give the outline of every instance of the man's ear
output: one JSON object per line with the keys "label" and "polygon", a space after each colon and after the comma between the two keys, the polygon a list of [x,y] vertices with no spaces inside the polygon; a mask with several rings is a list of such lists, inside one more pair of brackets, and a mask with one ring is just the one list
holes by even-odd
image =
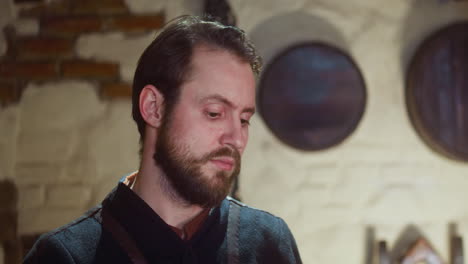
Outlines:
{"label": "man's ear", "polygon": [[162,124],[162,119],[164,112],[164,98],[157,88],[152,85],[146,85],[142,90],[140,94],[139,101],[139,107],[142,117],[149,126],[157,128]]}

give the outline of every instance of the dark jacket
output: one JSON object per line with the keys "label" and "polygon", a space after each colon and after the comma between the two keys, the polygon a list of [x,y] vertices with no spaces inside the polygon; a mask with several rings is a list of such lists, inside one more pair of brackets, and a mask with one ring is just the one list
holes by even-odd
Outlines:
{"label": "dark jacket", "polygon": [[[220,206],[211,210],[210,214],[196,234],[188,241],[184,241],[137,195],[124,184],[120,182],[117,188],[113,190],[99,206],[88,211],[84,216],[69,224],[43,235],[35,244],[24,260],[25,264],[43,263],[131,263],[128,252],[120,239],[115,239],[115,234],[102,222],[103,211],[111,215],[123,228],[139,250],[148,263],[228,263],[228,244],[237,244],[238,263],[301,263],[296,243],[289,229],[283,220],[266,212],[251,208],[231,199],[224,199]],[[227,229],[231,203],[238,206],[235,235],[228,239]]]}

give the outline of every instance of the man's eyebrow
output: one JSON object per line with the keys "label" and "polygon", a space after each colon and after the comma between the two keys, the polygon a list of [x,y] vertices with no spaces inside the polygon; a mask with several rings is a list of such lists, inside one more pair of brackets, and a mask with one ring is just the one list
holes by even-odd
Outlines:
{"label": "man's eyebrow", "polygon": [[[232,108],[236,108],[233,103],[223,96],[218,94],[214,94],[201,99],[201,102],[212,101],[210,100],[218,101]],[[246,112],[250,113],[255,114],[255,107],[248,107],[244,109],[243,108],[242,112]]]}

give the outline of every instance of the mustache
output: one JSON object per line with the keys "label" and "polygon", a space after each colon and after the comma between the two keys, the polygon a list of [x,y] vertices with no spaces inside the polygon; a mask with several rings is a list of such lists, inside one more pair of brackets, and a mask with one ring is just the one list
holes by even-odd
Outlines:
{"label": "mustache", "polygon": [[221,157],[232,157],[235,161],[235,162],[237,165],[240,161],[240,155],[239,151],[233,148],[226,147],[222,147],[203,156],[200,160],[203,164],[204,163],[214,158]]}

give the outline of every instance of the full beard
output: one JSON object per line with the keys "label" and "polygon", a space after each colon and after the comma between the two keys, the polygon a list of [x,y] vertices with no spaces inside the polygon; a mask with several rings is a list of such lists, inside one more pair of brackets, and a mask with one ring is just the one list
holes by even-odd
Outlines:
{"label": "full beard", "polygon": [[[181,200],[189,205],[198,205],[204,208],[210,208],[219,205],[224,198],[228,195],[233,182],[240,172],[240,154],[235,148],[223,147],[204,155],[200,158],[196,158],[191,155],[188,146],[181,144],[177,144],[177,139],[171,137],[169,127],[166,122],[161,128],[155,149],[155,153],[153,157],[157,165],[161,167],[166,176],[166,180],[169,186],[166,188],[170,195]],[[232,171],[219,171],[211,175],[204,174],[201,167],[206,164],[212,159],[217,157],[232,157],[234,162]]]}

